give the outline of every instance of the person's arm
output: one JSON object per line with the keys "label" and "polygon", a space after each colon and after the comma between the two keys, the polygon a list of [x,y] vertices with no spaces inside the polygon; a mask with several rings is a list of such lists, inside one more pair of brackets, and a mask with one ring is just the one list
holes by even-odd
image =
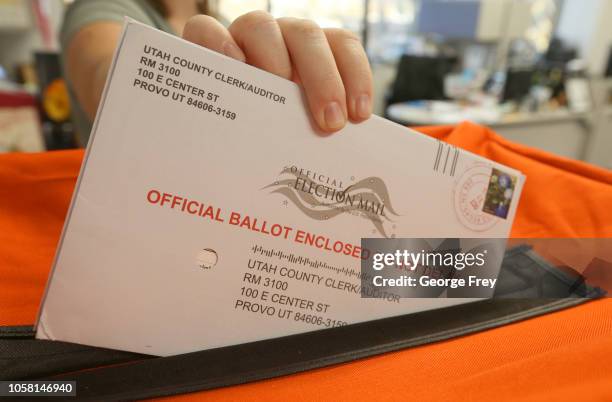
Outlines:
{"label": "person's arm", "polygon": [[71,81],[73,89],[78,100],[88,117],[93,121],[104,86],[107,74],[112,60],[113,54],[121,33],[122,25],[117,22],[111,21],[107,22],[95,22],[85,26],[73,35],[66,50],[65,67]]}

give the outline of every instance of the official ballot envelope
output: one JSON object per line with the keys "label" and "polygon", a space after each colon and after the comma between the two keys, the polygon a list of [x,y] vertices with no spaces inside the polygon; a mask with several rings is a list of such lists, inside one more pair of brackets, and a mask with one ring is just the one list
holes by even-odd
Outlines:
{"label": "official ballot envelope", "polygon": [[360,263],[364,255],[361,238],[506,238],[510,232],[524,179],[521,173],[377,117],[359,124],[349,124],[340,132],[325,137],[316,132],[298,85],[132,20],[127,19],[105,88],[37,322],[37,337],[157,355],[169,355],[254,341],[464,303],[466,299],[438,298],[365,298],[361,296]]}

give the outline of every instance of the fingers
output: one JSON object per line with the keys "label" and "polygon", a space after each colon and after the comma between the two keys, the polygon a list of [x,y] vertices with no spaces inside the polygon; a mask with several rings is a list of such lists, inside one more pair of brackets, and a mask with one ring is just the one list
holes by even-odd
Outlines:
{"label": "fingers", "polygon": [[351,32],[346,30],[333,28],[324,30],[326,36],[333,53],[338,70],[341,76],[346,94],[346,102],[349,115],[351,119],[356,122],[365,120],[370,117],[372,108],[372,75],[366,53],[357,36]]}
{"label": "fingers", "polygon": [[274,18],[269,14],[263,11],[254,11],[243,15],[236,19],[229,27],[229,31],[238,44],[243,50],[246,55],[247,62],[252,65],[284,78],[288,79],[292,79],[292,67],[290,58],[280,27]]}
{"label": "fingers", "polygon": [[318,126],[325,132],[332,132],[341,129],[346,124],[347,118],[357,122],[370,118],[372,106],[372,77],[366,54],[357,37],[348,31],[339,29],[321,29],[313,21],[290,18],[283,18],[276,20],[268,13],[261,11],[255,11],[237,18],[228,29],[211,17],[200,15],[191,18],[184,27],[183,37],[190,41],[231,57],[250,64],[287,79],[292,79],[303,86],[311,113]]}
{"label": "fingers", "polygon": [[333,54],[324,32],[312,21],[289,18],[282,18],[278,21],[294,67],[302,82],[313,118],[324,132],[332,132],[341,129],[346,123],[347,117],[346,96],[341,77],[335,62]]}
{"label": "fingers", "polygon": [[230,57],[244,62],[246,58],[244,53],[237,44],[228,30],[220,23],[212,17],[204,15],[197,15],[189,19],[186,24],[183,31],[183,38],[189,41]]}

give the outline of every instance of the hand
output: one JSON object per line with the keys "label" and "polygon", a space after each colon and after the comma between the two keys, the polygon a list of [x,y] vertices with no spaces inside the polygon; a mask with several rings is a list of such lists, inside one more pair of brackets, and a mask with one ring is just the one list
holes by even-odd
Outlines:
{"label": "hand", "polygon": [[355,122],[360,122],[370,117],[372,105],[372,75],[365,52],[357,37],[349,31],[341,29],[322,29],[312,21],[293,18],[274,18],[264,11],[254,11],[237,18],[227,29],[214,18],[204,15],[193,16],[186,24],[182,36],[187,40],[287,79],[293,80],[303,86],[312,116],[322,131],[329,133],[339,130],[346,124],[347,118]]}

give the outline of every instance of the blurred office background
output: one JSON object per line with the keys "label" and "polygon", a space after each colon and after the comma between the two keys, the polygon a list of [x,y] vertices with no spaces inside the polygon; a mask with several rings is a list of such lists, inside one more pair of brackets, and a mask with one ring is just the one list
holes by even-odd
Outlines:
{"label": "blurred office background", "polygon": [[[612,25],[608,21],[612,14],[612,0],[217,0],[215,4],[218,13],[229,20],[254,9],[267,10],[275,16],[293,16],[313,19],[324,27],[341,27],[352,30],[361,37],[370,59],[375,79],[375,113],[407,126],[453,124],[468,120],[489,126],[507,139],[612,169]],[[0,152],[58,149],[78,146],[70,116],[70,109],[57,58],[57,35],[67,0],[0,0]]]}

